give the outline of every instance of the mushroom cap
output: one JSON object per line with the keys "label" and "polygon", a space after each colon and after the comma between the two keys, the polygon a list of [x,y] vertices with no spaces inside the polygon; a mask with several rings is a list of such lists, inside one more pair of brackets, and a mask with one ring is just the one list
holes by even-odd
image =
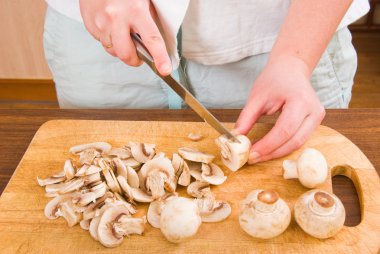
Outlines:
{"label": "mushroom cap", "polygon": [[325,158],[322,153],[315,149],[311,148],[306,148],[302,153],[297,160],[297,167],[298,177],[301,184],[308,188],[314,188],[318,185],[322,184],[326,180],[328,173],[328,167],[327,162]]}
{"label": "mushroom cap", "polygon": [[251,148],[251,142],[247,136],[241,135],[237,135],[236,137],[241,143],[234,142],[232,139],[228,139],[226,135],[222,135],[216,140],[216,144],[220,147],[221,151],[221,158],[224,165],[228,167],[232,171],[236,171],[242,167],[248,160],[250,148]]}
{"label": "mushroom cap", "polygon": [[262,239],[267,239],[275,237],[283,233],[290,224],[291,216],[290,210],[287,204],[280,198],[276,192],[272,191],[264,191],[260,189],[251,192],[243,202],[243,209],[239,217],[239,222],[242,229],[251,236]]}
{"label": "mushroom cap", "polygon": [[178,149],[178,152],[182,157],[183,158],[190,161],[206,163],[210,163],[215,157],[214,155],[202,152],[192,148],[182,147]]}
{"label": "mushroom cap", "polygon": [[202,174],[201,174],[203,181],[207,182],[213,185],[219,185],[225,182],[227,178],[228,177],[224,175],[224,173],[220,167],[213,163],[205,164],[204,162],[202,165]]}
{"label": "mushroom cap", "polygon": [[198,229],[201,224],[201,219],[197,205],[192,200],[185,198],[181,197],[177,197],[168,201],[163,208],[161,214],[160,223],[160,227],[161,231],[168,241],[175,243],[181,242],[193,236],[197,233]]}
{"label": "mushroom cap", "polygon": [[87,219],[89,220],[81,220],[80,223],[79,222],[81,228],[85,230],[89,230],[90,225],[91,221],[91,219]]}
{"label": "mushroom cap", "polygon": [[128,209],[124,206],[115,206],[108,208],[101,216],[98,227],[98,235],[97,235],[99,240],[104,246],[109,247],[115,247],[121,244],[123,240],[123,236],[117,235],[114,231],[113,225],[114,225],[122,215],[129,215],[130,213]]}
{"label": "mushroom cap", "polygon": [[296,202],[294,208],[294,216],[297,223],[307,234],[317,238],[323,239],[331,237],[338,233],[344,225],[345,217],[345,210],[343,205],[339,198],[335,195],[319,189],[314,189],[303,194]]}
{"label": "mushroom cap", "polygon": [[165,195],[165,196],[158,200],[156,200],[150,203],[147,214],[147,217],[149,224],[156,228],[160,228],[160,222],[161,212],[163,208],[167,201],[178,196],[178,194],[176,193],[169,193]]}

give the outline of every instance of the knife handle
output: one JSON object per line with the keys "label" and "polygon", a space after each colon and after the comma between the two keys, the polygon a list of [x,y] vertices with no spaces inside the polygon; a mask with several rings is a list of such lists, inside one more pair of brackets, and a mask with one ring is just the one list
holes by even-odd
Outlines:
{"label": "knife handle", "polygon": [[146,63],[157,73],[155,69],[154,60],[152,56],[147,48],[144,44],[140,37],[137,33],[131,33],[131,37],[136,47],[136,51],[139,58],[141,59]]}

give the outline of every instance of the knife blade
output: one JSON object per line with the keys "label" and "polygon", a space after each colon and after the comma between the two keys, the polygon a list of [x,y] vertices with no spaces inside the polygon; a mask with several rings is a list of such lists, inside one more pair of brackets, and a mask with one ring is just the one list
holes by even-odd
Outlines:
{"label": "knife blade", "polygon": [[170,75],[166,76],[162,76],[158,71],[155,66],[153,58],[137,33],[131,33],[131,36],[136,46],[137,55],[163,80],[164,80],[166,84],[174,90],[186,103],[191,108],[206,122],[218,132],[221,134],[227,135],[225,136],[235,142],[241,143],[223,124],[222,124],[188,91],[188,89],[178,82]]}

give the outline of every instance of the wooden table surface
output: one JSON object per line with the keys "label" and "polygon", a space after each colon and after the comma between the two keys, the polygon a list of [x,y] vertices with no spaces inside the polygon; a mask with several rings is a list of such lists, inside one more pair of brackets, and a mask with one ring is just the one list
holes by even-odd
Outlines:
{"label": "wooden table surface", "polygon": [[[80,119],[103,120],[142,120],[146,121],[153,120],[157,121],[161,120],[168,121],[202,121],[195,113],[190,110],[53,110],[49,109],[7,110],[0,110],[0,193],[2,193],[35,133],[44,122],[55,119]],[[327,110],[327,114],[322,124],[330,127],[338,131],[347,137],[361,149],[374,166],[380,175],[380,109],[350,109],[348,110]],[[333,178],[334,193],[340,197],[346,208],[347,214],[345,225],[350,226],[357,225],[360,221],[360,209],[355,189],[351,181],[341,175]],[[225,122],[232,122],[236,121],[240,111],[238,110],[211,110],[219,120]],[[263,117],[259,122],[272,123],[275,121],[275,117]]]}

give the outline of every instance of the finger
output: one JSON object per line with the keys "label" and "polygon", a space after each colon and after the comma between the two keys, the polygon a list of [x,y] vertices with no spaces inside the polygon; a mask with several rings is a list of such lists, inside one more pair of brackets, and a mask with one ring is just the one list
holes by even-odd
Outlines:
{"label": "finger", "polygon": [[142,64],[142,60],[139,59],[137,55],[135,46],[130,36],[130,29],[125,23],[118,21],[120,22],[114,22],[114,26],[112,28],[112,34],[111,32],[112,40],[112,45],[116,55],[120,59],[127,64],[131,66],[138,66]]}
{"label": "finger", "polygon": [[233,130],[234,134],[238,135],[239,134],[246,135],[250,131],[252,127],[257,121],[263,113],[264,103],[264,101],[255,96],[252,96],[241,112]]}
{"label": "finger", "polygon": [[136,22],[139,24],[133,27],[140,35],[142,40],[152,56],[154,60],[156,67],[160,74],[165,76],[169,75],[172,71],[171,61],[166,48],[165,42],[156,24],[149,13],[149,17],[144,16],[144,20],[140,19]]}
{"label": "finger", "polygon": [[111,32],[103,32],[100,37],[100,42],[103,46],[104,48],[107,52],[108,53],[115,57],[117,56],[115,51],[113,45],[111,34]]}
{"label": "finger", "polygon": [[252,146],[249,159],[249,163],[255,163],[262,160],[260,157],[265,156],[269,154],[281,146],[293,137],[305,119],[309,114],[307,111],[305,112],[304,108],[298,103],[293,102],[284,104],[282,112],[276,122],[274,126],[262,139],[258,141]]}
{"label": "finger", "polygon": [[302,146],[307,140],[316,128],[321,122],[323,118],[324,117],[320,118],[317,116],[313,115],[309,115],[304,121],[301,126],[293,137],[280,147],[274,151],[270,154],[262,157],[260,161],[265,161],[276,158],[282,157],[289,154],[294,151],[302,147]]}

